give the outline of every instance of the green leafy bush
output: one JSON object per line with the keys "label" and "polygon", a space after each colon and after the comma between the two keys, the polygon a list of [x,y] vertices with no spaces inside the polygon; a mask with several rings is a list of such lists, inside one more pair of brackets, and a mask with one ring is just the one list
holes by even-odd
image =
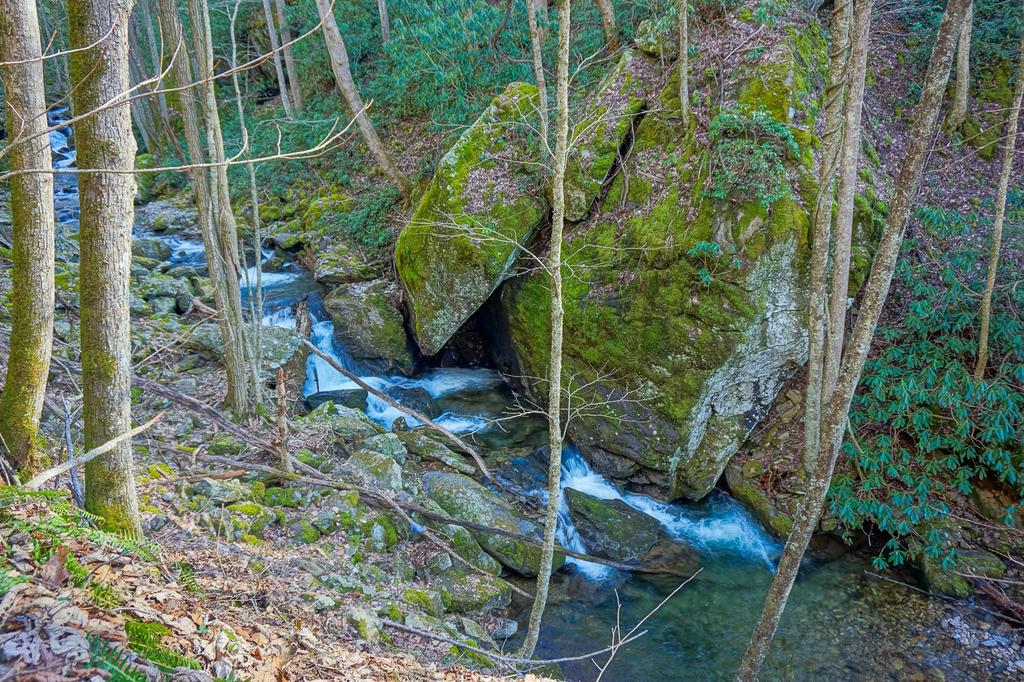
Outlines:
{"label": "green leafy bush", "polygon": [[[889,305],[900,311],[891,323],[880,328],[850,413],[851,436],[843,446],[850,464],[836,475],[830,494],[830,510],[848,530],[871,524],[891,536],[876,562],[880,567],[900,563],[922,552],[947,564],[954,559],[933,522],[947,516],[949,494],[969,495],[976,480],[993,478],[1009,486],[1024,498],[1024,327],[1020,314],[1024,301],[1024,290],[1017,286],[996,291],[991,319],[989,372],[981,382],[972,378],[978,343],[978,294],[984,286],[986,260],[982,252],[953,250],[935,263],[917,262],[902,257],[897,272],[897,286]],[[916,214],[926,230],[941,240],[978,227],[979,218],[926,207]],[[918,252],[913,241],[906,242],[905,256]],[[1019,280],[1019,275],[1004,274],[1002,281]],[[1019,195],[1014,202],[1019,214]]]}
{"label": "green leafy bush", "polygon": [[793,196],[785,161],[799,157],[799,147],[789,127],[773,119],[766,109],[739,106],[722,109],[711,122],[709,133],[712,144],[712,168],[708,186],[705,191],[708,196],[718,199],[754,200],[766,209],[778,201]]}

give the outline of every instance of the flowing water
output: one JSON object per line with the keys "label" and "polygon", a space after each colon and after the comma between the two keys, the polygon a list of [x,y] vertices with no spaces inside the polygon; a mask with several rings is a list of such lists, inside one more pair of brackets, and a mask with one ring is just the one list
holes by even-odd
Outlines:
{"label": "flowing water", "polygon": [[[670,536],[698,550],[703,571],[663,605],[680,580],[626,575],[600,565],[572,559],[555,578],[537,653],[544,658],[569,656],[606,647],[617,622],[625,633],[661,604],[640,629],[648,633],[621,651],[605,675],[605,680],[730,680],[764,599],[781,546],[733,500],[718,490],[698,504],[669,504],[624,491],[592,469],[571,444],[564,451],[562,484],[602,499],[617,499],[657,519]],[[937,625],[941,618],[963,610],[870,575],[867,558],[855,553],[841,553],[835,560],[806,560],[766,666],[763,680],[965,680],[998,678],[993,670],[968,664]],[[311,342],[379,390],[428,414],[454,432],[472,435],[488,450],[515,454],[498,463],[505,476],[544,499],[543,422],[533,417],[506,422],[514,396],[502,376],[491,369],[463,367],[428,368],[413,377],[382,374],[372,363],[353,358],[335,337],[333,323],[324,310],[321,288],[290,254],[266,250],[259,255],[265,306],[260,314],[264,324],[294,327],[297,304],[305,303],[312,319]],[[307,399],[325,392],[357,390],[355,385],[317,356],[309,355],[303,393]],[[204,247],[197,237],[178,234],[153,234],[137,228],[136,237],[157,237],[172,246],[171,263],[204,268]],[[57,174],[55,185],[56,217],[70,232],[78,228],[77,177],[73,174]],[[50,134],[55,169],[74,167],[75,154],[67,128]],[[413,427],[417,422],[370,394],[363,409],[386,429],[401,415]],[[586,546],[573,525],[563,499],[560,503],[558,538],[565,546],[586,553]],[[591,661],[562,664],[568,680],[593,680],[597,673]],[[255,279],[255,266],[242,279],[245,296]],[[51,111],[51,124],[67,119],[67,109]]]}

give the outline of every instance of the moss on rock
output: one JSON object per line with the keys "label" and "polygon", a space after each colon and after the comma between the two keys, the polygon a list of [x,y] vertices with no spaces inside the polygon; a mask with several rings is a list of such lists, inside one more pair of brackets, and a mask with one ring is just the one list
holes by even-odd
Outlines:
{"label": "moss on rock", "polygon": [[398,307],[400,292],[394,283],[383,279],[339,285],[324,299],[324,306],[334,322],[335,335],[354,357],[387,361],[389,367],[406,374],[411,374],[413,370],[413,356],[408,346],[403,317]]}
{"label": "moss on rock", "polygon": [[522,247],[533,237],[548,208],[541,189],[540,169],[532,162],[538,158],[538,142],[528,123],[537,113],[537,90],[532,84],[512,83],[499,95],[442,159],[429,187],[395,246],[395,266],[407,296],[417,343],[424,355],[435,355],[469,317],[511,273]]}

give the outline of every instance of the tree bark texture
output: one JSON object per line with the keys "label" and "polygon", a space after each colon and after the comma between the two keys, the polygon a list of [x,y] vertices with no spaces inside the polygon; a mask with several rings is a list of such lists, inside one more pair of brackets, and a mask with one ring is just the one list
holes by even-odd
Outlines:
{"label": "tree bark texture", "polygon": [[541,557],[535,589],[535,596],[526,637],[521,650],[521,656],[527,658],[532,656],[538,640],[548,594],[556,535],[560,489],[563,436],[561,417],[563,322],[564,315],[562,293],[561,254],[565,212],[564,182],[568,150],[568,67],[571,17],[569,0],[559,0],[559,39],[556,72],[556,137],[552,178],[552,220],[546,267],[551,282],[550,305],[550,362],[548,372],[548,405],[547,409],[549,456],[548,475],[548,497],[545,514],[544,536]]}
{"label": "tree bark texture", "polygon": [[[126,101],[75,122],[80,198],[80,308],[84,442],[87,451],[131,430],[131,355],[129,285],[135,180],[132,173],[136,148],[132,133],[130,106]],[[124,96],[129,87],[128,23],[133,0],[79,0],[68,5],[70,43],[75,52],[71,55],[71,73],[74,86],[73,104],[76,117]],[[141,535],[141,529],[130,441],[125,441],[105,455],[89,462],[85,468],[87,510],[103,517],[108,528]],[[82,49],[105,36],[113,25],[112,33],[93,48]]]}
{"label": "tree bark texture", "polygon": [[290,90],[293,109],[297,112],[304,110],[304,102],[298,70],[292,49],[293,36],[287,18],[285,0],[275,0],[280,35],[282,42],[282,49]]}
{"label": "tree bark texture", "polygon": [[[290,95],[285,75],[279,39],[270,0],[262,0],[263,9],[272,52],[272,57],[278,84],[282,105],[287,115],[290,119],[293,115]],[[203,70],[202,64],[199,71]]]}
{"label": "tree bark texture", "polygon": [[1012,174],[1021,105],[1024,97],[1024,35],[1022,35],[1014,93],[1008,119],[1008,127],[1004,143],[1003,162],[997,194],[996,207],[985,288],[980,309],[980,319],[979,346],[976,364],[974,371],[974,380],[979,382],[983,379],[988,362],[990,325],[992,301],[1000,257],[1002,234],[1005,218],[1009,180]]}
{"label": "tree bark texture", "polygon": [[[37,444],[38,427],[44,400],[51,352],[54,315],[54,227],[53,176],[45,172],[16,175],[11,178],[12,237],[11,347],[3,391],[0,395],[0,451],[6,450],[15,468],[31,472],[43,464]],[[9,64],[0,69],[5,91],[4,102],[8,141],[37,136],[9,149],[9,163],[12,171],[27,169],[50,169],[52,160],[48,135],[42,132],[47,126],[41,41],[34,0],[3,0],[0,4],[0,61],[24,63]]]}

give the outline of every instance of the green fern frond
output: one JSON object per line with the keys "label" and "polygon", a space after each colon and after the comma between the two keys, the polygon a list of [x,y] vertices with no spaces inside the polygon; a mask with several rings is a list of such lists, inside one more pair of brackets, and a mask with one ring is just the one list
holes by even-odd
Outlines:
{"label": "green fern frond", "polygon": [[94,634],[88,634],[88,638],[90,655],[89,666],[96,669],[101,670],[109,674],[111,682],[148,682],[148,677],[131,663],[128,653],[119,647],[105,640]]}
{"label": "green fern frond", "polygon": [[200,669],[201,665],[197,660],[178,653],[162,645],[163,638],[171,634],[171,629],[162,624],[129,619],[125,623],[125,629],[131,650],[139,654],[154,664],[163,671],[169,673],[178,668]]}

